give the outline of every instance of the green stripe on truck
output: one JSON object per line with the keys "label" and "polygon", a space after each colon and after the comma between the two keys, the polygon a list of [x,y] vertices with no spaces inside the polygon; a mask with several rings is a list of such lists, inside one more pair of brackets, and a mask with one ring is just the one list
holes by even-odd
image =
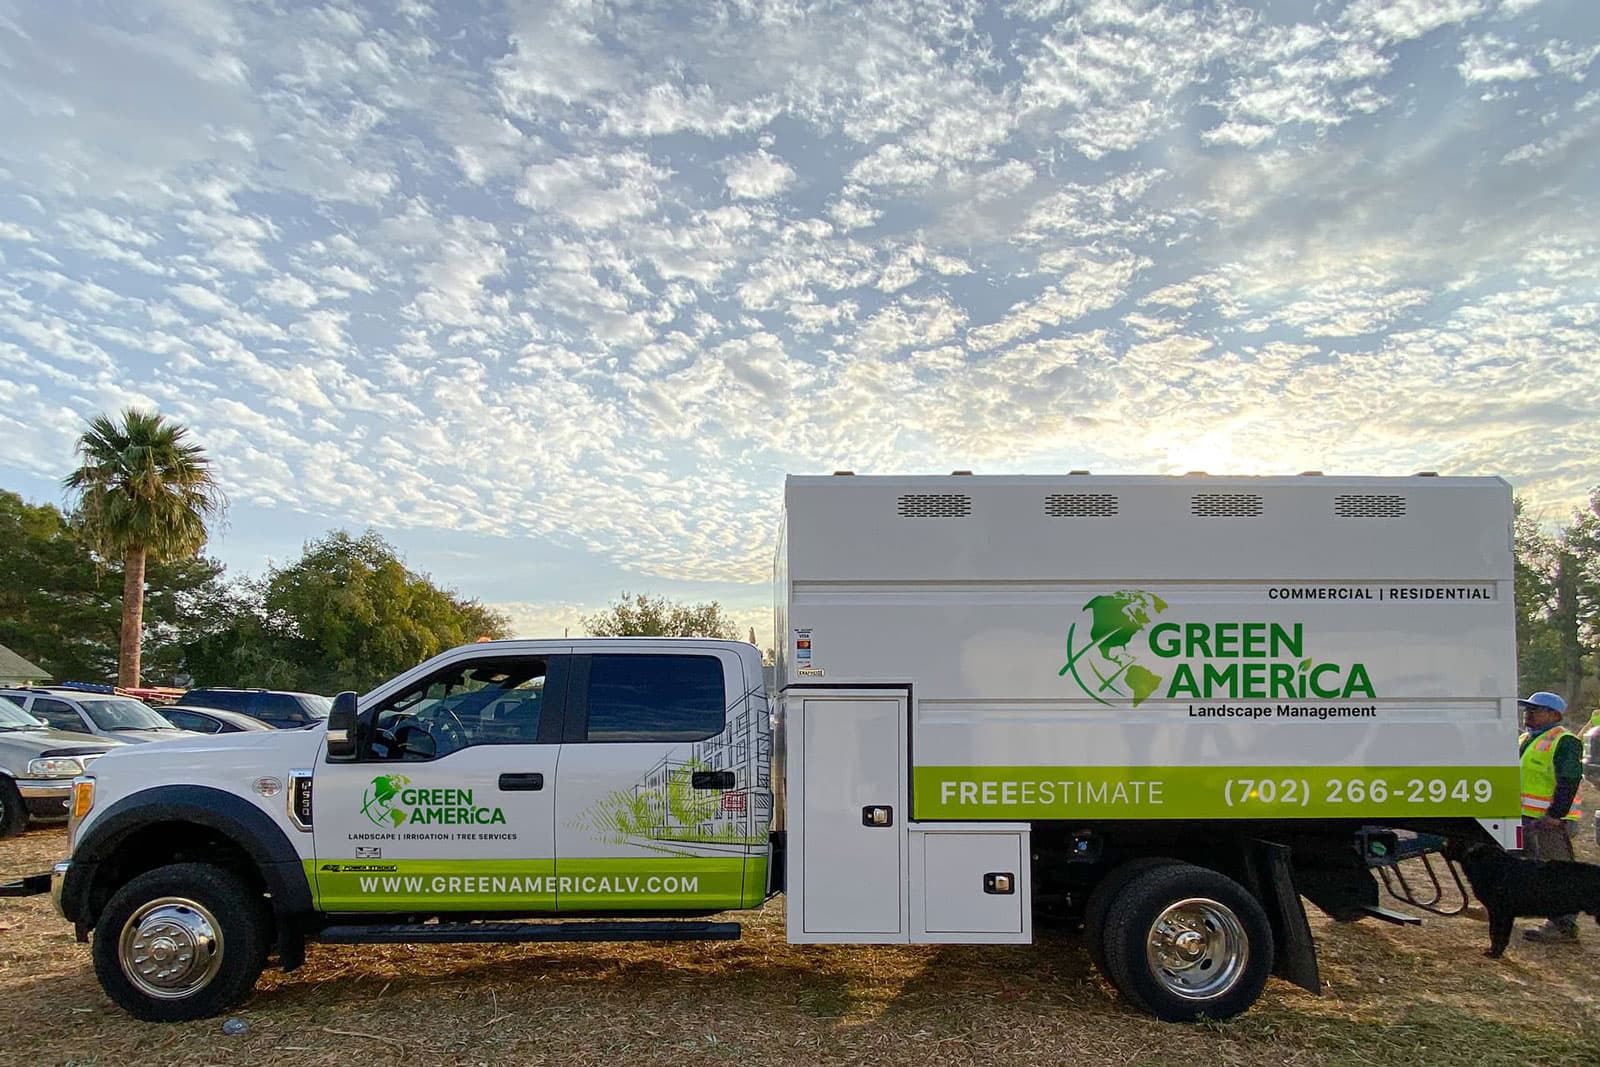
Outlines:
{"label": "green stripe on truck", "polygon": [[[644,858],[586,858],[566,860],[461,859],[333,860],[305,861],[307,874],[317,889],[319,910],[338,912],[421,909],[506,911],[557,910],[629,910],[718,909],[738,907],[745,896],[746,860],[742,857],[663,856]],[[764,882],[764,857],[760,874]]]}
{"label": "green stripe on truck", "polygon": [[915,818],[925,819],[1185,819],[1467,817],[1514,820],[1518,817],[1519,770],[1514,766],[1365,766],[1331,767],[1160,766],[1142,767],[1031,766],[990,767],[924,766],[912,770]]}

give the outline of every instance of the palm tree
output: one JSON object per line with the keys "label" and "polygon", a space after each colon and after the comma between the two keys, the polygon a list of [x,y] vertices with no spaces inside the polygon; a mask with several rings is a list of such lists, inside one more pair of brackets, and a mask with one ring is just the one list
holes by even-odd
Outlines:
{"label": "palm tree", "polygon": [[118,684],[125,687],[139,685],[145,567],[148,559],[165,560],[195,555],[207,540],[207,520],[219,516],[226,504],[203,447],[191,442],[188,429],[155,413],[128,407],[118,421],[104,414],[92,418],[74,450],[83,463],[64,480],[65,487],[78,495],[78,512],[91,545],[103,558],[124,560],[124,580]]}

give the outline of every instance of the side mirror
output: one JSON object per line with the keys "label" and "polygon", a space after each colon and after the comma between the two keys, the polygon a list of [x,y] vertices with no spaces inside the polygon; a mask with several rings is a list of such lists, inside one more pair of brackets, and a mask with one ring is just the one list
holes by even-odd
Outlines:
{"label": "side mirror", "polygon": [[357,696],[352,690],[339,693],[334,699],[327,721],[326,731],[327,757],[330,761],[346,762],[356,760],[358,753],[358,711]]}

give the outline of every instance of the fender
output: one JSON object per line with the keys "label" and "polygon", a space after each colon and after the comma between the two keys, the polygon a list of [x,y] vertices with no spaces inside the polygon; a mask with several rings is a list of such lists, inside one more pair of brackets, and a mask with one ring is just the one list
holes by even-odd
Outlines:
{"label": "fender", "polygon": [[179,784],[153,787],[122,798],[91,824],[76,843],[62,886],[61,909],[66,918],[82,928],[94,924],[92,893],[97,870],[131,834],[157,823],[184,822],[210,829],[238,844],[256,865],[270,893],[273,910],[280,918],[306,915],[314,910],[303,862],[284,830],[255,805],[231,793],[211,787]]}

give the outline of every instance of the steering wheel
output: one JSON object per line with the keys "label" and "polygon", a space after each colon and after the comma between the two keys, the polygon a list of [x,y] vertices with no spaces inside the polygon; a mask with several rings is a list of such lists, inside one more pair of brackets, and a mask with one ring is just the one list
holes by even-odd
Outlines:
{"label": "steering wheel", "polygon": [[409,755],[424,759],[433,759],[443,752],[446,754],[468,746],[469,738],[465,726],[453,709],[447,708],[431,708],[419,715],[408,716],[393,723],[375,728],[374,740],[382,744],[389,754],[387,758],[402,759]]}
{"label": "steering wheel", "polygon": [[451,752],[469,745],[469,736],[464,724],[454,710],[447,706],[434,706],[418,717],[418,725],[424,729],[438,741],[447,743],[438,747],[445,747]]}

